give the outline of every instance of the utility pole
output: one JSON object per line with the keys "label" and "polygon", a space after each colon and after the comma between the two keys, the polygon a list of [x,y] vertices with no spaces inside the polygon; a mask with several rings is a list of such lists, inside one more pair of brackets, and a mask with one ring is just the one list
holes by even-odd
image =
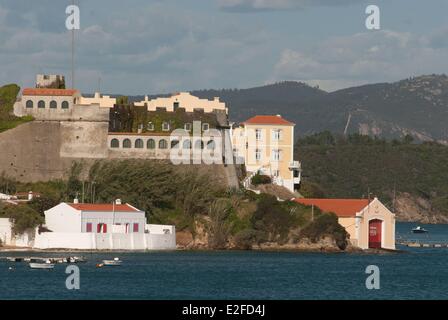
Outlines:
{"label": "utility pole", "polygon": [[82,186],[82,203],[84,203],[84,199],[85,189],[85,182],[83,179]]}

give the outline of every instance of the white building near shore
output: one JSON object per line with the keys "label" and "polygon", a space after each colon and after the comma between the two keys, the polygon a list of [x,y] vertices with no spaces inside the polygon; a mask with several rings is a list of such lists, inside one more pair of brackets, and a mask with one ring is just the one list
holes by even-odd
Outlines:
{"label": "white building near shore", "polygon": [[171,250],[176,249],[176,240],[175,227],[170,225],[156,225],[146,224],[145,212],[138,209],[129,204],[123,204],[119,201],[108,204],[87,204],[74,202],[76,203],[61,203],[45,212],[45,227],[50,231],[46,232],[36,232],[34,244],[34,248],[43,249],[54,249],[58,248],[65,249],[108,250]]}

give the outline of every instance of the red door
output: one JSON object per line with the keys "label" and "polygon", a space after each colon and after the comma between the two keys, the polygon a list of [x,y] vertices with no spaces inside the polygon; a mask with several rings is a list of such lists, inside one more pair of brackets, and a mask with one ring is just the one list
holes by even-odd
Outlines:
{"label": "red door", "polygon": [[381,248],[381,240],[382,236],[381,232],[382,228],[382,221],[377,219],[376,219],[369,221],[369,248]]}
{"label": "red door", "polygon": [[107,233],[107,224],[103,224],[103,233]]}

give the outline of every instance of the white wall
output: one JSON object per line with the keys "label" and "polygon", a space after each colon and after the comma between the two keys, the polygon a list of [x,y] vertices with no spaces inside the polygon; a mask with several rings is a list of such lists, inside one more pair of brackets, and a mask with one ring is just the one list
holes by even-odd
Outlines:
{"label": "white wall", "polygon": [[60,204],[46,211],[45,212],[45,224],[48,229],[54,232],[59,232],[66,233],[71,232],[76,233],[81,232],[81,214],[76,210],[67,204],[65,203],[60,203]]}
{"label": "white wall", "polygon": [[143,211],[129,212],[115,212],[115,215],[111,212],[91,212],[82,212],[81,217],[81,231],[86,232],[86,223],[92,223],[92,232],[97,232],[97,225],[100,223],[107,224],[107,232],[112,232],[113,228],[112,229],[113,224],[119,224],[124,225],[128,223],[129,225],[128,233],[133,233],[133,224],[138,222],[139,226],[139,232],[143,234],[146,222],[145,214]]}
{"label": "white wall", "polygon": [[34,244],[34,248],[43,249],[53,249],[57,248],[72,249],[84,249],[89,250],[95,248],[95,235],[91,233],[53,232],[46,232],[40,234],[36,233],[35,238]]}
{"label": "white wall", "polygon": [[12,225],[9,218],[0,218],[0,241],[1,239],[3,245],[9,245],[11,244],[12,230]]}
{"label": "white wall", "polygon": [[[165,225],[151,224],[147,224],[146,226],[146,230],[151,234],[166,234],[166,233],[170,234],[174,234],[175,232],[175,226],[171,225]],[[166,231],[167,229],[167,233]]]}
{"label": "white wall", "polygon": [[14,235],[12,230],[13,226],[13,223],[11,223],[9,218],[0,218],[0,237],[2,244],[8,246],[25,247],[29,247],[33,246],[33,231],[29,232],[28,231],[22,234],[18,235]]}
{"label": "white wall", "polygon": [[47,232],[39,234],[37,232],[35,236],[34,248],[43,249],[73,249],[96,250],[172,250],[176,249],[176,234],[153,234],[141,233],[119,234],[108,233],[104,234],[86,233],[71,233]]}

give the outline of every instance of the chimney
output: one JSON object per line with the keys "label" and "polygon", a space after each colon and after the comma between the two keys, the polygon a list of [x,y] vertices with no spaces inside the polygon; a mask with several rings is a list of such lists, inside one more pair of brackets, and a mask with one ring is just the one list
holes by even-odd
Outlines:
{"label": "chimney", "polygon": [[281,118],[281,115],[279,114],[275,115],[280,118]]}
{"label": "chimney", "polygon": [[76,204],[80,203],[79,202],[79,199],[78,198],[74,198],[74,199],[73,203]]}
{"label": "chimney", "polygon": [[121,199],[116,199],[115,204],[117,205],[121,205],[122,204]]}

